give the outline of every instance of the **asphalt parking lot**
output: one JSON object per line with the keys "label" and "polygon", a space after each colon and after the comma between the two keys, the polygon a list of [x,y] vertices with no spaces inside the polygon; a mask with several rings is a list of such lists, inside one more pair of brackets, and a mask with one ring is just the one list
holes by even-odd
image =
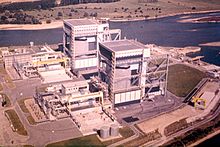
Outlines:
{"label": "asphalt parking lot", "polygon": [[170,94],[168,94],[167,97],[166,97],[161,96],[155,97],[153,101],[148,101],[146,100],[140,103],[133,104],[119,107],[115,108],[115,114],[114,114],[117,118],[119,122],[124,123],[128,123],[126,124],[133,123],[137,123],[150,118],[154,116],[158,115],[164,112],[169,111],[182,104],[182,99],[180,98],[175,97]]}

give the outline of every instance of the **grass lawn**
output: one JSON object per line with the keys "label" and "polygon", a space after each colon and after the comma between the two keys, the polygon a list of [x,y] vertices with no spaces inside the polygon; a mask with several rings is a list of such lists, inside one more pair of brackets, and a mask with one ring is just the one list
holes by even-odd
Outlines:
{"label": "grass lawn", "polygon": [[2,67],[0,67],[0,74],[7,74],[6,70]]}
{"label": "grass lawn", "polygon": [[6,86],[7,84],[8,88],[12,89],[15,88],[15,85],[12,80],[8,74],[6,74],[5,73],[4,78],[6,82]]}
{"label": "grass lawn", "polygon": [[46,146],[48,147],[58,147],[62,146],[69,147],[67,146],[76,147],[93,147],[100,146],[98,147],[102,146],[106,146],[121,140],[125,138],[127,138],[133,135],[135,133],[128,127],[124,127],[122,128],[119,129],[120,134],[124,137],[118,139],[110,140],[111,141],[102,142],[98,139],[96,135],[91,135],[78,138],[68,140],[55,143],[53,143]]}
{"label": "grass lawn", "polygon": [[176,64],[169,67],[168,80],[168,90],[177,96],[181,97],[185,97],[205,76],[206,75],[202,72],[198,70],[185,65],[180,64]]}
{"label": "grass lawn", "polygon": [[126,126],[127,127],[120,128],[119,131],[121,135],[125,138],[127,138],[133,135],[134,135],[134,133],[130,128]]}
{"label": "grass lawn", "polygon": [[58,147],[63,146],[67,147],[74,146],[74,147],[77,146],[81,146],[83,147],[88,146],[92,147],[93,146],[104,146],[104,144],[95,136],[97,135],[90,135],[88,136],[82,137],[68,140],[55,143],[47,145],[47,147]]}
{"label": "grass lawn", "polygon": [[24,113],[29,113],[29,111],[25,105],[24,101],[27,99],[20,99],[17,101],[21,109]]}
{"label": "grass lawn", "polygon": [[9,75],[8,75],[6,70],[2,67],[0,67],[0,76],[4,77],[5,81],[7,86],[12,89],[15,88],[15,85]]}
{"label": "grass lawn", "polygon": [[1,94],[4,99],[5,97],[6,103],[5,107],[7,107],[11,106],[11,103],[9,98],[6,94],[2,93],[0,93],[0,96]]}
{"label": "grass lawn", "polygon": [[27,117],[28,122],[32,125],[35,125],[36,123],[32,116],[31,115],[24,102],[26,100],[31,98],[24,98],[26,99],[22,99],[18,100],[18,103],[21,109],[24,113],[28,113],[29,115]]}
{"label": "grass lawn", "polygon": [[0,84],[0,91],[4,90],[3,89],[3,87],[1,83]]}
{"label": "grass lawn", "polygon": [[34,119],[31,115],[31,113],[28,117],[27,115],[27,119],[29,123],[29,124],[34,125],[36,125],[37,124]]}
{"label": "grass lawn", "polygon": [[32,145],[23,145],[23,147],[35,147]]}
{"label": "grass lawn", "polygon": [[7,118],[11,120],[10,121],[14,127],[15,130],[18,130],[16,132],[21,135],[27,136],[27,132],[19,118],[16,112],[12,109],[8,110],[5,111],[5,112],[8,116],[10,118]]}
{"label": "grass lawn", "polygon": [[151,141],[162,137],[162,135],[158,132],[160,131],[157,130],[153,131],[143,135],[141,135],[137,138],[128,142],[124,144],[123,145],[123,146],[128,147],[140,146],[143,145],[143,144]]}

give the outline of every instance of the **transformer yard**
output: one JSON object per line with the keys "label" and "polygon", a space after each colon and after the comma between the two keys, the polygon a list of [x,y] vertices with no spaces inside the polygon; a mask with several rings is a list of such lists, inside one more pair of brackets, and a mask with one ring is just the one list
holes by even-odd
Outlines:
{"label": "transformer yard", "polygon": [[[32,41],[28,47],[1,48],[1,52],[3,61],[2,66],[14,84],[13,88],[7,85],[7,78],[1,78],[2,88],[1,92],[9,95],[12,107],[17,113],[28,133],[28,137],[19,140],[17,135],[11,135],[12,140],[2,142],[6,145],[12,145],[12,143],[18,145],[30,144],[36,146],[43,146],[51,143],[94,134],[98,134],[97,137],[102,142],[113,140],[111,146],[125,145],[133,140],[138,140],[139,137],[154,132],[159,134],[156,139],[161,141],[159,144],[153,140],[147,141],[138,141],[138,146],[144,144],[147,146],[162,145],[170,135],[182,130],[174,129],[170,131],[167,127],[184,119],[185,126],[195,123],[201,122],[212,113],[219,110],[220,87],[219,83],[220,67],[208,64],[200,60],[203,56],[192,58],[186,56],[187,53],[194,52],[198,52],[201,48],[193,47],[179,48],[158,46],[151,44],[144,45],[136,40],[121,39],[121,29],[110,29],[108,21],[104,19],[99,20],[93,19],[70,19],[64,20],[63,31],[63,40],[62,47],[52,47],[46,44],[42,46],[36,46]],[[187,91],[187,95],[178,95],[177,90],[173,90],[171,82],[178,82],[168,78],[178,76],[177,71],[171,77],[169,70],[177,66],[184,67],[185,74],[189,74],[191,68],[201,74],[201,78],[192,85],[182,85]],[[118,130],[126,126],[130,127],[130,131],[134,132],[133,136],[126,138]],[[2,112],[4,108],[2,104],[0,109]],[[187,88],[193,86],[191,90]],[[3,97],[0,102],[4,102]],[[31,118],[32,124],[30,124],[30,116]],[[0,136],[0,140],[5,137]]]}

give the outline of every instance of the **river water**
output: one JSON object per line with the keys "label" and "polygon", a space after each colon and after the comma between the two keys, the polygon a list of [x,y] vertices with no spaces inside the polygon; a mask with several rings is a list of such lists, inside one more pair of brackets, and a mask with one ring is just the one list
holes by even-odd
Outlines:
{"label": "river water", "polygon": [[[110,28],[118,28],[122,30],[122,36],[125,36],[129,39],[136,39],[144,44],[151,43],[162,46],[171,46],[176,47],[193,46],[197,46],[202,43],[204,43],[220,41],[220,23],[192,23],[190,22],[186,23],[181,23],[177,21],[184,19],[184,17],[189,17],[186,19],[208,16],[220,16],[220,12],[215,13],[197,14],[191,14],[174,16],[165,18],[161,18],[156,20],[149,20],[129,22],[110,22]],[[62,28],[55,28],[57,29],[39,30],[0,30],[0,46],[23,45],[29,45],[29,42],[32,41],[36,44],[43,44],[45,43],[50,44],[54,44],[62,42]],[[201,55],[205,56],[204,61],[218,65],[220,65],[220,47],[206,47],[202,47],[202,51],[191,56]]]}
{"label": "river water", "polygon": [[207,140],[196,146],[197,147],[206,147],[210,146],[211,147],[215,147],[220,146],[220,134],[217,135]]}

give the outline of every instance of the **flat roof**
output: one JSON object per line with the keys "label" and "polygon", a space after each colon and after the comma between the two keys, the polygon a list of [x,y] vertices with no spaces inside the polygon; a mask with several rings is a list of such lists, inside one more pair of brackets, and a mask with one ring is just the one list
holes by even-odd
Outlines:
{"label": "flat roof", "polygon": [[44,79],[43,83],[48,83],[59,82],[72,80],[73,79],[69,77],[66,73],[64,68],[61,68],[61,69],[46,71],[40,71],[39,73],[43,78]]}
{"label": "flat roof", "polygon": [[145,45],[139,42],[134,40],[129,40],[125,39],[123,40],[118,40],[106,42],[101,43],[101,45],[102,45],[108,49],[114,52],[121,51],[133,50],[146,48]]}
{"label": "flat roof", "polygon": [[87,81],[85,80],[81,81],[74,81],[66,83],[63,83],[62,85],[67,88],[70,87],[81,86],[88,85]]}
{"label": "flat roof", "polygon": [[73,26],[78,26],[89,25],[93,25],[98,24],[98,21],[93,19],[68,19],[63,21],[66,22],[72,25]]}

